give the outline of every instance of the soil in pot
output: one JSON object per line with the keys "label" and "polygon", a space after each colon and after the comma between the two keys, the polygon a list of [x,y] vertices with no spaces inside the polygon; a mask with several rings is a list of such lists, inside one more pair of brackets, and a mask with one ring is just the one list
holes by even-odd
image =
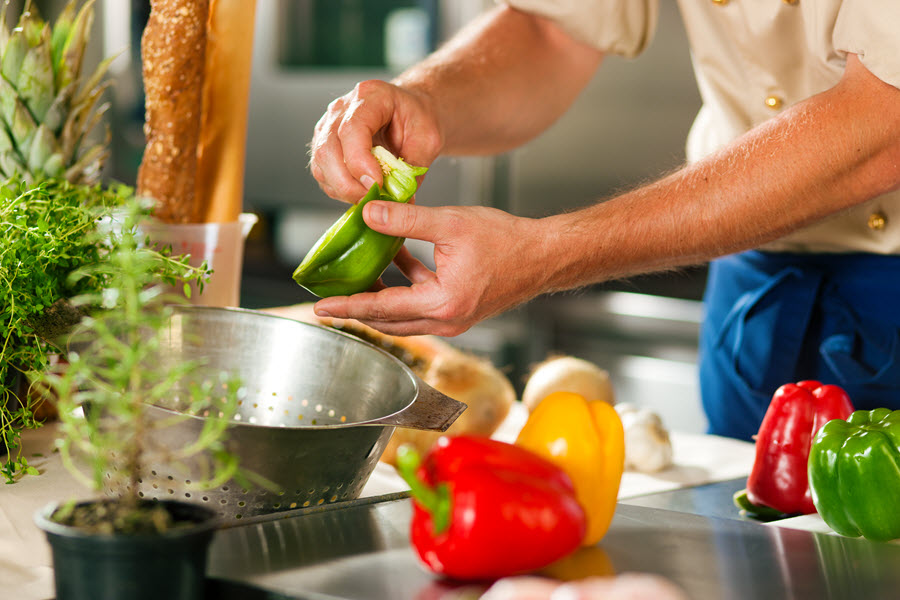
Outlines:
{"label": "soil in pot", "polygon": [[57,600],[98,600],[127,598],[131,600],[198,600],[204,597],[205,572],[209,545],[219,520],[215,512],[203,506],[178,501],[142,501],[138,512],[116,500],[106,499],[80,503],[72,507],[57,504],[48,506],[36,515],[36,523],[46,534],[52,550]]}

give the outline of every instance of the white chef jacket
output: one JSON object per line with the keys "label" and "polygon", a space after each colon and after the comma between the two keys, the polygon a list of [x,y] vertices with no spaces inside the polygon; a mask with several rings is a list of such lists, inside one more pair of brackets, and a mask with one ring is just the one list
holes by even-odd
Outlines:
{"label": "white chef jacket", "polygon": [[[835,86],[843,73],[847,53],[858,54],[862,62],[875,76],[900,89],[900,0],[678,0],[690,43],[693,64],[703,104],[688,136],[686,152],[689,162],[703,157],[795,103]],[[502,0],[513,7],[549,18],[578,40],[609,53],[629,58],[637,55],[651,42],[658,17],[658,0]],[[800,252],[867,252],[900,255],[900,190],[881,196],[766,245],[765,250]]]}

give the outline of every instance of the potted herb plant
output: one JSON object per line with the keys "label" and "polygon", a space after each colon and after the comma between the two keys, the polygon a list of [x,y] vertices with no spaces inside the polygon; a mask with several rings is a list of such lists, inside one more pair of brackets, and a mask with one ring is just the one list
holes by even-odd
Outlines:
{"label": "potted herb plant", "polygon": [[[37,380],[58,406],[61,421],[58,447],[65,467],[106,497],[53,504],[36,514],[36,524],[46,532],[53,554],[57,600],[110,598],[186,600],[202,597],[207,548],[218,521],[214,511],[186,501],[142,499],[139,489],[140,480],[150,475],[151,464],[177,464],[201,453],[214,458],[208,481],[192,483],[199,489],[220,484],[234,476],[238,466],[223,446],[227,424],[237,407],[240,383],[224,374],[211,386],[183,384],[202,366],[198,361],[175,365],[160,359],[160,347],[173,306],[162,298],[163,288],[157,276],[157,252],[142,245],[136,229],[142,213],[132,204],[123,221],[113,227],[117,242],[103,260],[76,270],[71,277],[74,283],[86,278],[104,278],[104,289],[71,299],[74,306],[94,307],[70,335],[65,366],[47,371]],[[155,431],[213,407],[198,438],[180,449],[155,445]],[[148,412],[148,405],[164,403],[178,394],[185,413],[161,419]]]}

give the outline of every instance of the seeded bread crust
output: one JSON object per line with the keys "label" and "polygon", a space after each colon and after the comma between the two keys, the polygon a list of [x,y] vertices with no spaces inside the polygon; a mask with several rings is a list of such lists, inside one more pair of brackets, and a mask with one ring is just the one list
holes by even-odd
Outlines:
{"label": "seeded bread crust", "polygon": [[151,0],[151,11],[142,38],[142,69],[145,92],[145,125],[146,147],[138,173],[137,190],[139,195],[153,197],[157,203],[154,216],[162,221],[172,223],[200,222],[206,209],[195,202],[197,167],[197,149],[200,136],[209,0]]}

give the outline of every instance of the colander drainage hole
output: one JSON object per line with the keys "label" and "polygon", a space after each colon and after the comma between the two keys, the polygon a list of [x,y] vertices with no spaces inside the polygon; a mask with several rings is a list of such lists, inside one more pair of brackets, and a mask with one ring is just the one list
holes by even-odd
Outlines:
{"label": "colander drainage hole", "polygon": [[201,498],[203,502],[208,502],[209,500],[208,496],[204,496]]}
{"label": "colander drainage hole", "polygon": [[279,509],[281,507],[281,503],[274,503],[273,506],[274,509]]}
{"label": "colander drainage hole", "polygon": [[239,507],[243,507],[247,504],[243,501],[239,501],[238,504]]}
{"label": "colander drainage hole", "polygon": [[227,499],[224,499],[224,498],[220,500],[220,504],[224,505],[227,504]]}

